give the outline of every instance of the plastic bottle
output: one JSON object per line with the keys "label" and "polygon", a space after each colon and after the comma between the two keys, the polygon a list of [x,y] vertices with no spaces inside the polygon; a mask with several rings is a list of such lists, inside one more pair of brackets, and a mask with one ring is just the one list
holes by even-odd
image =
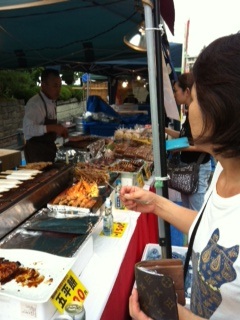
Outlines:
{"label": "plastic bottle", "polygon": [[116,182],[115,195],[115,208],[118,209],[123,209],[123,207],[122,203],[120,199],[120,194],[121,184],[121,180],[117,180]]}
{"label": "plastic bottle", "polygon": [[111,198],[107,198],[105,204],[105,213],[103,219],[103,231],[104,235],[109,236],[112,234],[113,230],[113,222],[112,207],[112,203],[110,199]]}

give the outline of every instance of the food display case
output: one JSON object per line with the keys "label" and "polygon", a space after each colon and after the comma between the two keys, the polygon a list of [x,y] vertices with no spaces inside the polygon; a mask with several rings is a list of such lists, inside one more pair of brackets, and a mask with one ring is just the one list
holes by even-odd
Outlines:
{"label": "food display case", "polygon": [[45,206],[47,202],[57,195],[63,190],[72,184],[73,180],[73,165],[59,164],[56,163],[46,168],[39,174],[28,180],[24,180],[15,188],[1,194],[0,201],[0,239],[16,228],[22,223],[36,212]]}

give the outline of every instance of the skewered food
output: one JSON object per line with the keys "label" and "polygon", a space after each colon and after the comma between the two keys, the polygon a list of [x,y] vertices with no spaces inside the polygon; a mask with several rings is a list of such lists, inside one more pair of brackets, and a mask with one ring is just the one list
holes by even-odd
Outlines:
{"label": "skewered food", "polygon": [[86,208],[91,208],[96,202],[97,201],[91,198],[95,197],[93,198],[98,197],[99,192],[97,184],[94,182],[89,182],[85,180],[81,179],[81,181],[80,181],[74,185],[58,195],[53,201],[52,204],[57,205],[64,205],[77,207]]}
{"label": "skewered food", "polygon": [[41,170],[53,164],[51,163],[53,162],[35,162],[31,163],[25,164],[27,165],[23,168],[27,169],[30,169]]}
{"label": "skewered food", "polygon": [[[106,170],[106,166],[104,165],[98,164],[78,163],[75,167],[74,171],[74,175],[77,180],[81,180],[82,179],[89,182],[90,183],[94,183],[94,182],[99,185],[104,184],[109,181],[109,175],[107,171]],[[98,165],[101,168],[97,168]]]}

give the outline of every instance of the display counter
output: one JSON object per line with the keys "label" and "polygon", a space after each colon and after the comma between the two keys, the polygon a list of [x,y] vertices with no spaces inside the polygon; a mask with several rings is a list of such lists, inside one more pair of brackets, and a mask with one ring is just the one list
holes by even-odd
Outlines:
{"label": "display counter", "polygon": [[119,271],[112,290],[105,307],[100,320],[106,320],[111,319],[111,315],[114,315],[114,320],[123,320],[131,319],[129,315],[128,303],[129,299],[135,279],[134,278],[134,267],[135,263],[141,260],[142,254],[147,243],[158,243],[157,217],[152,214],[141,214],[138,218],[135,230],[129,243],[127,250],[123,259],[121,263]]}
{"label": "display counter", "polygon": [[80,280],[87,289],[89,293],[84,303],[87,320],[107,320],[111,319],[118,320],[125,320],[130,319],[128,311],[128,301],[134,282],[134,266],[136,262],[140,261],[144,248],[147,243],[158,243],[157,219],[155,215],[151,214],[141,214],[136,212],[124,210],[113,210],[114,220],[118,222],[126,222],[128,226],[124,234],[121,238],[116,238],[101,236],[102,226],[102,221],[98,226],[92,235],[93,241],[93,253],[91,258],[79,277]]}
{"label": "display counter", "polygon": [[[133,211],[123,210],[117,210],[113,207],[114,222],[126,223],[126,229],[121,237],[108,237],[101,235],[102,227],[101,219],[93,230],[84,246],[78,243],[75,252],[77,259],[71,269],[79,278],[88,291],[87,297],[84,303],[88,320],[111,319],[114,314],[114,319],[124,320],[129,319],[128,306],[128,301],[134,282],[134,265],[141,259],[146,243],[158,243],[158,228],[157,217],[152,214],[141,214]],[[8,214],[9,221],[23,213],[28,214],[23,219],[19,219],[9,234],[10,226],[4,234],[1,242],[0,249],[26,249],[43,251],[48,253],[62,256],[61,251],[54,249],[55,245],[51,239],[54,237],[61,240],[65,249],[70,250],[62,235],[58,236],[53,232],[32,232],[28,225],[32,223],[40,216],[47,214],[46,203],[72,182],[72,166],[62,166],[52,168],[33,179],[23,183],[21,188],[25,192],[12,192],[11,202],[7,193],[3,200],[8,200],[10,204],[2,200],[2,211],[0,215],[2,219]],[[0,295],[1,304],[5,306],[0,312],[0,318],[6,316],[11,320],[27,320],[26,315],[31,308],[31,319],[40,320],[47,320],[54,319],[58,313],[49,299],[44,303],[23,300],[11,294]],[[13,242],[23,236],[23,241]],[[37,246],[41,243],[44,234],[43,246]],[[72,257],[71,252],[63,256]],[[110,195],[113,201],[114,192]],[[37,237],[39,241],[31,241]],[[16,199],[12,196],[17,193]]]}
{"label": "display counter", "polygon": [[127,222],[128,226],[122,238],[116,239],[103,236],[99,236],[102,226],[101,222],[93,237],[94,249],[94,253],[88,264],[81,274],[80,279],[89,291],[89,294],[84,304],[86,309],[87,319],[104,319],[125,320],[129,318],[128,311],[128,301],[134,282],[134,266],[136,262],[140,260],[145,246],[148,242],[157,243],[158,239],[157,230],[157,220],[155,216],[151,214],[147,215],[140,214],[136,212],[121,210],[114,210],[114,220],[120,222]]}

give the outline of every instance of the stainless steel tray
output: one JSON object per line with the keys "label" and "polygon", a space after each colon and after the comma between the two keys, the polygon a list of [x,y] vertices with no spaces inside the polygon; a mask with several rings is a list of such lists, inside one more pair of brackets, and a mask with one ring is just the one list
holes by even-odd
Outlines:
{"label": "stainless steel tray", "polygon": [[[27,221],[19,228],[12,232],[0,242],[0,248],[5,249],[28,249],[40,251],[66,257],[73,257],[79,248],[88,238],[101,220],[102,216],[101,214],[97,215],[93,215],[89,217],[89,222],[91,219],[91,227],[89,223],[87,228],[80,230],[80,222],[81,218],[78,218],[79,230],[75,226],[75,231],[71,229],[72,224],[68,222],[68,226],[64,226],[60,221],[65,222],[69,219],[55,219],[55,227],[51,226],[48,227],[47,221],[54,221],[48,215],[49,211],[46,209],[42,209],[33,217]],[[62,225],[65,230],[60,230]],[[42,222],[45,221],[45,224]],[[32,230],[37,229],[39,230]]]}

